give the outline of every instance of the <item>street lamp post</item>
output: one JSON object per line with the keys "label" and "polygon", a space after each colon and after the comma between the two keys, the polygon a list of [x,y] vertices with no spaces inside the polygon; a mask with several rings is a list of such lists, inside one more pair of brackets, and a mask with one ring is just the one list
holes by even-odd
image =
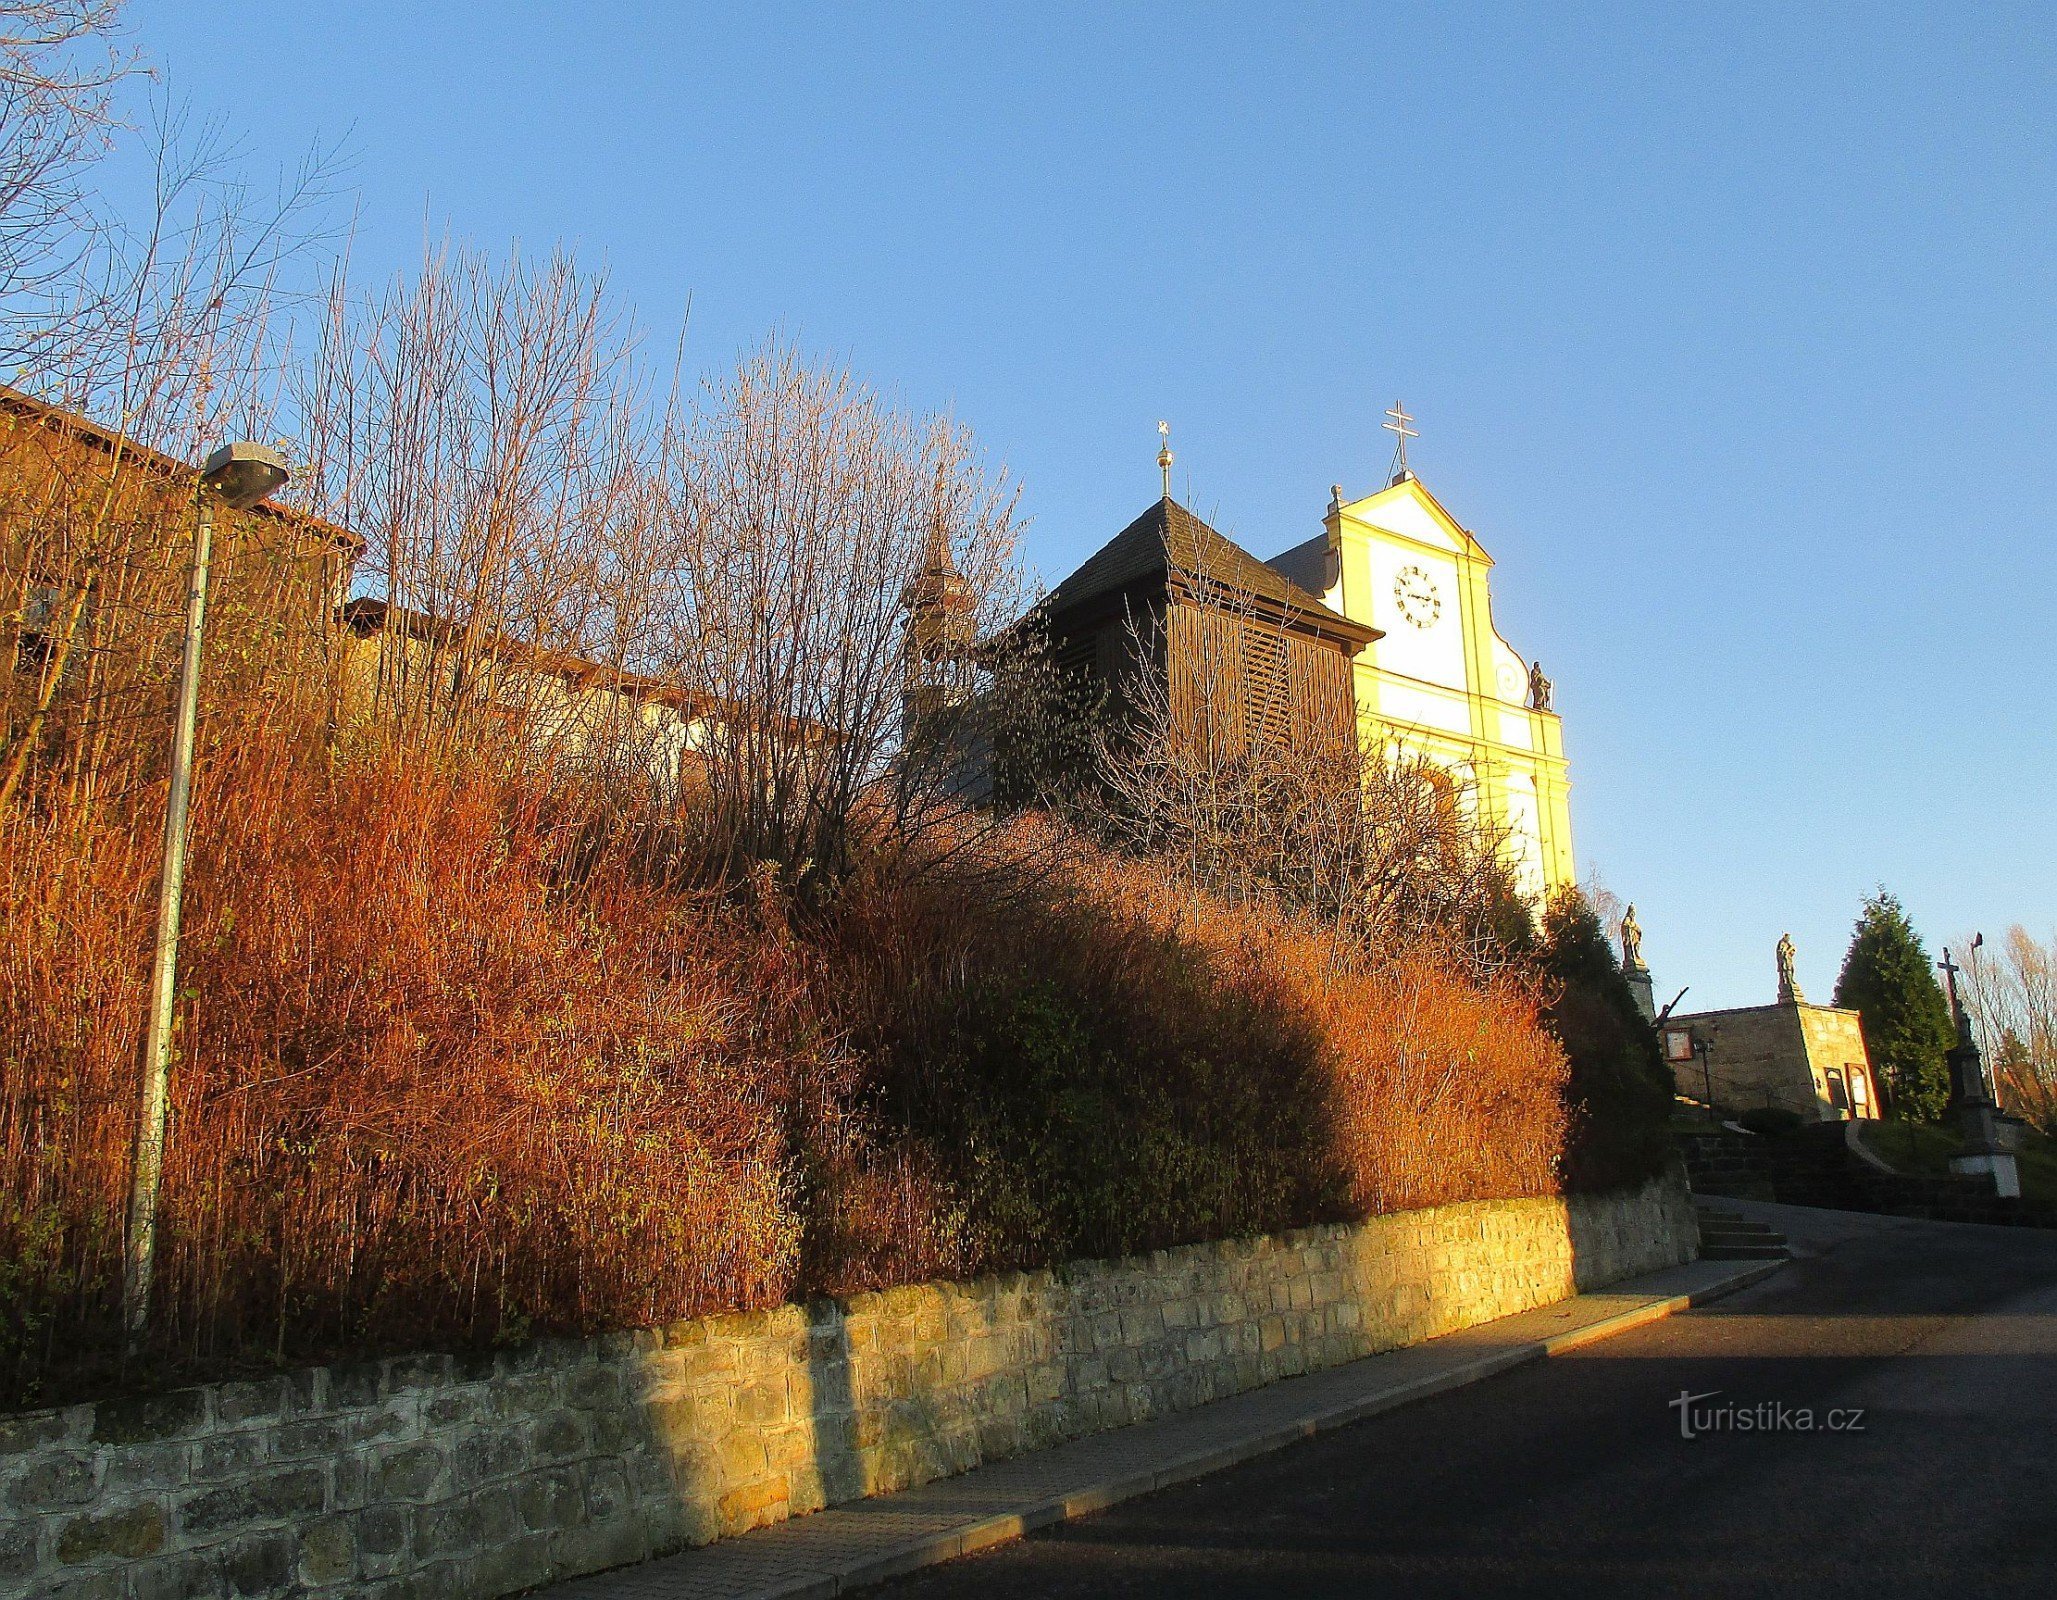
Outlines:
{"label": "street lamp post", "polygon": [[259,504],[285,484],[289,472],[277,451],[251,442],[222,445],[207,457],[199,477],[182,662],[174,724],[155,940],[141,1068],[141,1089],[125,1240],[124,1321],[129,1349],[134,1352],[147,1329],[158,1203],[166,1140],[170,1056],[197,715],[201,654],[216,509],[240,510]]}
{"label": "street lamp post", "polygon": [[1712,1092],[1711,1067],[1712,1038],[1696,1031],[1693,1040],[1693,1052],[1699,1057],[1703,1073],[1704,1101],[1706,1115],[1709,1121],[1717,1120]]}

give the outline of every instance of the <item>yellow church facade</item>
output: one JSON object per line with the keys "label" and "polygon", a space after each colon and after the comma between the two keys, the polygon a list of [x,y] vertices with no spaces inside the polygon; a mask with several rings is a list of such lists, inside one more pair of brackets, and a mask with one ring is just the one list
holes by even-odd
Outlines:
{"label": "yellow church facade", "polygon": [[1503,639],[1494,625],[1490,588],[1491,558],[1480,542],[1404,467],[1386,488],[1357,500],[1333,494],[1322,534],[1267,563],[1345,617],[1381,632],[1353,661],[1360,736],[1366,748],[1422,758],[1451,773],[1488,823],[1503,835],[1520,887],[1537,900],[1577,881],[1562,730],[1546,678]]}

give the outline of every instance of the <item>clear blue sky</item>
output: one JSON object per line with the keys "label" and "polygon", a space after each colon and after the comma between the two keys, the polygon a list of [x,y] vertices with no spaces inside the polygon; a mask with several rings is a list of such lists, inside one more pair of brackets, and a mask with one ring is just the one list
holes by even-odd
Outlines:
{"label": "clear blue sky", "polygon": [[713,366],[776,327],[915,405],[954,410],[1025,483],[1033,563],[1054,580],[1155,496],[1155,420],[1173,420],[1181,495],[1263,555],[1315,533],[1330,482],[1373,488],[1389,458],[1378,412],[1399,395],[1418,416],[1420,475],[1494,553],[1500,629],[1555,678],[1572,762],[1578,857],[1637,904],[1663,996],[1690,982],[1690,1006],[1769,1001],[1777,935],[1791,929],[1810,996],[1826,999],[1861,896],[1881,880],[1901,893],[1928,938],[2057,921],[2057,449],[2057,82],[2057,14],[2046,5],[736,6],[134,0],[138,39],[197,111],[226,113],[254,156],[288,162],[316,138],[349,140],[361,265],[382,274],[417,252],[425,219],[484,245],[567,243],[612,265],[618,286],[660,332],[692,301],[689,359]]}

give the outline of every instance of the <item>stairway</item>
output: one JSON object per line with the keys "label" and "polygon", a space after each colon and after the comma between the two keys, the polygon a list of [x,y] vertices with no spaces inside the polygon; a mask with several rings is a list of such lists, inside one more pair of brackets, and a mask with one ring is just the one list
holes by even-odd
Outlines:
{"label": "stairway", "polygon": [[1766,1154],[1766,1139],[1713,1124],[1678,1131],[1678,1143],[1685,1159],[1691,1189],[1696,1195],[1769,1200],[1777,1198]]}
{"label": "stairway", "polygon": [[1765,1223],[1746,1219],[1737,1213],[1699,1204],[1697,1208],[1701,1235],[1701,1260],[1783,1260],[1791,1257],[1785,1237]]}

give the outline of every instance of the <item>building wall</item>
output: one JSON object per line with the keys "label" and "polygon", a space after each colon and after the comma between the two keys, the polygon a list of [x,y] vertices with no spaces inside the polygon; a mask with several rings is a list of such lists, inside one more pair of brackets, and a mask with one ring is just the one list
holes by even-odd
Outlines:
{"label": "building wall", "polygon": [[0,1418],[0,1597],[362,1595],[477,1600],[695,1545],[843,1501],[893,1491],[1061,1440],[1139,1421],[1559,1299],[1697,1254],[1697,1228],[1681,1176],[1606,1196],[1469,1203],[1260,1239],[1197,1245],[1135,1259],[888,1292],[471,1356],[419,1356]]}
{"label": "building wall", "polygon": [[[563,671],[546,670],[480,650],[471,670],[478,675],[469,692],[478,704],[500,715],[538,757],[585,763],[606,762],[641,775],[659,794],[675,798],[691,790],[694,752],[705,736],[703,720],[657,697],[618,686],[597,665],[584,681]],[[449,703],[462,652],[384,627],[356,630],[339,628],[342,714],[350,723]]]}
{"label": "building wall", "polygon": [[1559,716],[1527,707],[1528,664],[1499,636],[1493,623],[1489,581],[1491,557],[1411,478],[1366,498],[1332,507],[1326,522],[1334,584],[1322,598],[1345,616],[1385,631],[1356,658],[1355,683],[1362,739],[1367,748],[1397,748],[1426,756],[1470,778],[1485,817],[1508,832],[1523,887],[1538,898],[1577,880],[1569,810],[1570,785]]}
{"label": "building wall", "polygon": [[[1832,1120],[1845,1114],[1833,1102],[1827,1069],[1860,1070],[1870,1079],[1870,1067],[1857,1012],[1802,1003],[1774,1005],[1672,1016],[1666,1030],[1691,1030],[1713,1039],[1707,1064],[1717,1104],[1734,1111],[1770,1106],[1790,1110],[1810,1120]],[[1701,1062],[1673,1063],[1676,1088],[1698,1100],[1705,1092]],[[1872,1116],[1878,1114],[1875,1088],[1870,1096]]]}
{"label": "building wall", "polygon": [[1170,605],[1167,644],[1170,708],[1180,727],[1225,738],[1231,749],[1260,738],[1285,744],[1350,738],[1353,712],[1350,657],[1334,645],[1300,636],[1278,624],[1232,610],[1181,602]]}

